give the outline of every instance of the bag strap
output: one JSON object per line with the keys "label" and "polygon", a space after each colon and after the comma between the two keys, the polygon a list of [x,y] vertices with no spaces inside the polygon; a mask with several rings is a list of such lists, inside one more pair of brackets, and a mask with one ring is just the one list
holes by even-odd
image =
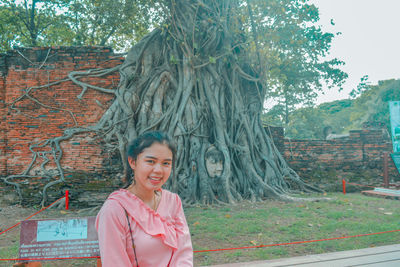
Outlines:
{"label": "bag strap", "polygon": [[128,224],[129,228],[130,236],[131,236],[132,246],[134,253],[136,264],[137,267],[139,267],[137,258],[136,253],[134,241],[133,237],[130,223],[127,211],[124,209]]}

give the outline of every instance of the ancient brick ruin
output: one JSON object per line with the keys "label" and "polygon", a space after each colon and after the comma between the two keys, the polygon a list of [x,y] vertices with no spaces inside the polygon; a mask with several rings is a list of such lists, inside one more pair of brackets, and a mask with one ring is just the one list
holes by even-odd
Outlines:
{"label": "ancient brick ruin", "polygon": [[284,137],[283,129],[270,127],[267,131],[273,136],[276,145],[292,168],[305,180],[314,183],[332,183],[336,181],[337,185],[336,189],[340,189],[340,181],[343,179],[367,185],[380,185],[383,181],[384,152],[388,154],[388,175],[391,182],[400,181],[400,176],[390,156],[392,152],[392,143],[385,129],[372,129],[352,130],[347,137],[338,138],[330,140],[305,140],[289,139]]}
{"label": "ancient brick ruin", "polygon": [[[110,68],[123,63],[124,57],[114,54],[110,48],[104,47],[39,47],[14,50],[0,56],[0,114],[1,118],[0,127],[0,176],[19,174],[32,162],[32,153],[28,148],[33,144],[39,144],[35,151],[50,149],[46,146],[40,147],[40,143],[49,138],[61,136],[64,130],[73,126],[83,127],[94,124],[101,116],[113,100],[114,95],[103,93],[89,89],[79,98],[82,88],[70,81],[61,82],[42,88],[35,87],[53,83],[65,79],[72,71],[80,71],[85,72],[90,69],[99,68]],[[61,163],[63,167],[71,173],[66,173],[66,177],[75,177],[73,173],[91,173],[96,176],[100,176],[106,170],[110,168],[110,155],[106,153],[100,139],[90,135],[79,135],[61,144],[64,152]],[[80,80],[104,88],[115,89],[119,81],[119,73],[116,72],[102,77],[84,77]],[[21,179],[15,180],[31,187],[38,183],[48,183],[39,179]],[[18,101],[12,106],[11,104],[25,94],[27,90],[31,90],[29,95],[34,98],[25,97]],[[78,175],[75,180],[84,184],[90,183],[89,179],[84,179]],[[52,158],[45,168],[57,168]],[[38,170],[43,160],[36,163],[32,171]],[[5,184],[1,182],[0,187],[5,188]]]}
{"label": "ancient brick ruin", "polygon": [[[42,88],[34,88],[64,79],[71,71],[85,71],[96,68],[109,68],[121,64],[125,58],[106,47],[42,47],[40,48],[19,48],[0,56],[0,177],[12,174],[19,174],[31,163],[32,153],[28,147],[34,143],[39,143],[49,138],[62,135],[64,130],[72,126],[79,126],[83,127],[94,124],[101,116],[113,100],[113,95],[89,89],[79,98],[83,89],[70,81],[61,82]],[[268,127],[267,131],[273,138],[276,145],[292,167],[305,180],[317,183],[330,175],[339,182],[341,178],[354,179],[360,176],[365,183],[382,181],[383,165],[383,153],[392,153],[391,140],[385,136],[381,130],[363,130],[351,131],[349,137],[332,140],[285,140],[282,128]],[[108,177],[116,168],[120,168],[99,137],[90,134],[76,136],[72,139],[62,143],[64,154],[61,161],[63,168],[70,171],[71,183],[94,184],[94,192],[105,186],[104,191],[109,191],[115,177]],[[119,73],[113,73],[103,77],[82,78],[82,80],[96,86],[111,89],[115,89],[119,81]],[[389,156],[389,175],[392,181],[399,181],[400,177]],[[94,179],[87,178],[82,180],[82,176],[74,176],[73,173],[83,173],[93,175]],[[26,180],[26,186],[44,182],[39,179],[35,180]],[[28,89],[32,98],[26,97],[16,102]],[[0,191],[12,187],[0,182]],[[55,164],[50,162],[47,168],[55,168]],[[38,150],[47,148],[38,146]]]}

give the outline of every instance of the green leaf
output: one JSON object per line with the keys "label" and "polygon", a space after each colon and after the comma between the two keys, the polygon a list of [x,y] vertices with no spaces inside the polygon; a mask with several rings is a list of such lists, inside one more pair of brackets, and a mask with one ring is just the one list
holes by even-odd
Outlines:
{"label": "green leaf", "polygon": [[216,62],[216,58],[215,58],[211,56],[209,56],[209,61],[210,63],[215,64]]}

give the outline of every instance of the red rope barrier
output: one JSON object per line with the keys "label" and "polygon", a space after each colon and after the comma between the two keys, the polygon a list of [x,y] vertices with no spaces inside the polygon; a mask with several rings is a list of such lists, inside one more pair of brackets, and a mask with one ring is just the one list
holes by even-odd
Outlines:
{"label": "red rope barrier", "polygon": [[22,258],[4,259],[0,259],[0,261],[29,261],[50,260],[60,260],[77,259],[91,259],[100,258],[100,256],[93,256],[89,257],[73,257],[55,258]]}
{"label": "red rope barrier", "polygon": [[23,221],[25,221],[31,218],[37,214],[43,211],[51,206],[61,199],[65,197],[66,196],[64,196],[60,198],[55,201],[46,207],[43,208],[37,212],[32,215],[21,221],[9,228],[1,232],[0,235],[6,232],[19,225]]}
{"label": "red rope barrier", "polygon": [[359,186],[365,187],[376,188],[373,186],[363,185],[354,183],[346,182],[347,184]]}
{"label": "red rope barrier", "polygon": [[219,251],[233,250],[244,249],[260,248],[265,247],[269,247],[287,245],[308,243],[325,241],[334,240],[344,239],[349,238],[359,237],[372,235],[389,233],[396,232],[400,232],[400,228],[399,230],[394,230],[381,232],[365,234],[362,234],[350,236],[336,237],[332,238],[320,239],[316,240],[300,241],[284,243],[272,244],[265,245],[251,246],[242,247],[234,248],[214,249],[206,250],[202,250],[194,251],[194,253],[208,252]]}

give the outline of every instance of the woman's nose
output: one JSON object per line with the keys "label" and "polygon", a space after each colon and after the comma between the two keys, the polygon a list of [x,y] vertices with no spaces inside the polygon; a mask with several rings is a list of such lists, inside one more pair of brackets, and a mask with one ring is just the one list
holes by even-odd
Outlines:
{"label": "woman's nose", "polygon": [[162,170],[161,164],[155,164],[154,168],[154,172],[158,173],[163,171]]}

